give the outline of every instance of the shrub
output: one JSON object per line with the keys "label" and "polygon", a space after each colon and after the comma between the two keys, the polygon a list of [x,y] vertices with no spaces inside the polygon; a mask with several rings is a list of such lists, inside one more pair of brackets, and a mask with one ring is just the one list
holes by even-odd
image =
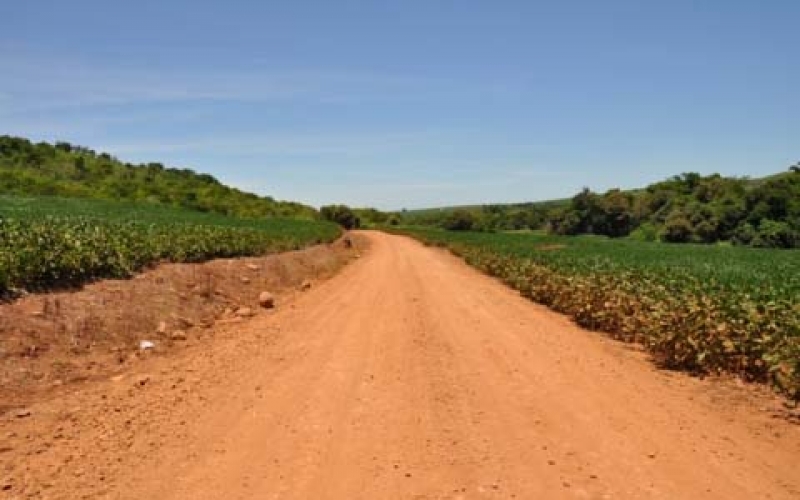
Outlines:
{"label": "shrub", "polygon": [[630,238],[638,241],[655,242],[658,238],[658,228],[654,224],[650,223],[644,223],[635,230],[629,235]]}
{"label": "shrub", "polygon": [[682,215],[678,214],[669,217],[666,222],[661,232],[660,236],[663,241],[671,243],[682,243],[689,242],[692,236],[693,229],[687,218]]}
{"label": "shrub", "polygon": [[448,230],[459,231],[467,231],[473,229],[476,224],[475,216],[467,210],[460,209],[454,211],[444,220],[443,227]]}
{"label": "shrub", "polygon": [[329,205],[320,208],[320,213],[325,220],[331,221],[336,223],[348,230],[358,228],[360,225],[360,220],[350,207],[343,205]]}
{"label": "shrub", "polygon": [[800,245],[800,232],[792,228],[788,223],[765,219],[759,224],[758,230],[752,241],[752,246],[763,248],[793,248]]}

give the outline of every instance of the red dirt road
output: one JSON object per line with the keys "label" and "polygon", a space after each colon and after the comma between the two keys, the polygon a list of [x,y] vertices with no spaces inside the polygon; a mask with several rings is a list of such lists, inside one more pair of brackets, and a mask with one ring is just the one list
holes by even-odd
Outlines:
{"label": "red dirt road", "polygon": [[[574,326],[566,319],[532,303],[447,254],[402,237],[366,232],[369,250],[339,274],[272,312],[255,318],[190,360],[175,361],[135,396],[137,405],[157,408],[158,430],[142,426],[143,446],[134,441],[103,479],[103,489],[89,496],[95,480],[76,485],[72,495],[57,478],[45,498],[80,498],[75,491],[92,498],[235,499],[768,499],[800,498],[800,427],[771,416],[763,405],[771,401],[731,384],[717,384],[655,369],[640,352]],[[76,459],[86,469],[103,459],[105,450]],[[183,398],[172,398],[177,381],[193,385]],[[119,422],[105,424],[104,435],[115,434]]]}

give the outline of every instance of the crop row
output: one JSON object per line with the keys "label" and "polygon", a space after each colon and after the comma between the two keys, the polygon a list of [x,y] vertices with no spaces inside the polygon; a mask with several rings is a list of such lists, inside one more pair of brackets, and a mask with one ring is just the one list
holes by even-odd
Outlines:
{"label": "crop row", "polygon": [[103,219],[98,217],[54,216],[12,218],[0,216],[0,296],[7,295],[13,289],[39,290],[57,286],[76,285],[96,278],[117,278],[128,277],[150,264],[162,261],[179,262],[198,262],[213,258],[255,255],[297,249],[314,243],[333,240],[340,232],[335,225],[319,221],[283,220],[262,221],[252,227],[196,224]]}
{"label": "crop row", "polygon": [[719,267],[707,265],[714,260],[714,248],[684,247],[682,260],[670,263],[672,247],[661,244],[603,242],[565,238],[543,244],[540,237],[528,235],[489,234],[477,235],[422,229],[403,229],[405,233],[431,244],[446,246],[473,266],[501,279],[527,297],[570,316],[581,326],[605,332],[618,339],[642,344],[661,366],[699,373],[734,373],[748,380],[768,382],[790,397],[800,398],[800,308],[797,278],[800,274],[800,252],[718,248]]}

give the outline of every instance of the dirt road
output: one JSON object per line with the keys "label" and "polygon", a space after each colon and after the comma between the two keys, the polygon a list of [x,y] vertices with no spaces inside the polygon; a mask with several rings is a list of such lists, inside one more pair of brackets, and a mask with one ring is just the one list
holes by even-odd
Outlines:
{"label": "dirt road", "polygon": [[[259,316],[236,330],[223,347],[211,346],[202,358],[161,371],[139,404],[162,406],[159,430],[143,430],[149,446],[128,443],[132,451],[118,459],[121,465],[103,478],[105,489],[97,498],[222,499],[636,499],[800,499],[800,432],[798,426],[770,416],[758,398],[744,397],[733,388],[655,369],[639,351],[577,328],[566,319],[532,303],[442,251],[425,247],[408,239],[376,233],[362,233],[370,248],[336,277],[313,288],[273,314]],[[164,393],[186,378],[189,372],[198,381],[188,397],[164,400]],[[103,455],[84,454],[87,465]]]}

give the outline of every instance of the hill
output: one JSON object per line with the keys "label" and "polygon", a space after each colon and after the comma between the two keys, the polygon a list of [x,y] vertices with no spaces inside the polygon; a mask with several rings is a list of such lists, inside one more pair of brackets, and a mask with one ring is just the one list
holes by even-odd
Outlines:
{"label": "hill", "polygon": [[277,217],[317,218],[317,213],[314,208],[297,203],[277,201],[269,197],[262,197],[224,185],[211,175],[197,173],[189,169],[168,168],[160,163],[132,164],[123,162],[106,153],[98,153],[88,148],[63,142],[52,144],[44,142],[35,143],[23,138],[0,135],[0,193],[8,195],[37,196],[50,196],[153,203],[246,218]]}
{"label": "hill", "polygon": [[251,256],[299,248],[336,238],[340,232],[336,225],[322,220],[314,208],[297,203],[283,202],[241,191],[224,185],[211,176],[186,169],[167,168],[157,162],[140,165],[125,163],[109,155],[66,143],[35,143],[23,138],[0,136],[0,301],[16,296],[18,290],[38,290],[77,285],[99,278],[127,277],[152,264],[164,261],[179,262],[198,262],[219,257]]}

